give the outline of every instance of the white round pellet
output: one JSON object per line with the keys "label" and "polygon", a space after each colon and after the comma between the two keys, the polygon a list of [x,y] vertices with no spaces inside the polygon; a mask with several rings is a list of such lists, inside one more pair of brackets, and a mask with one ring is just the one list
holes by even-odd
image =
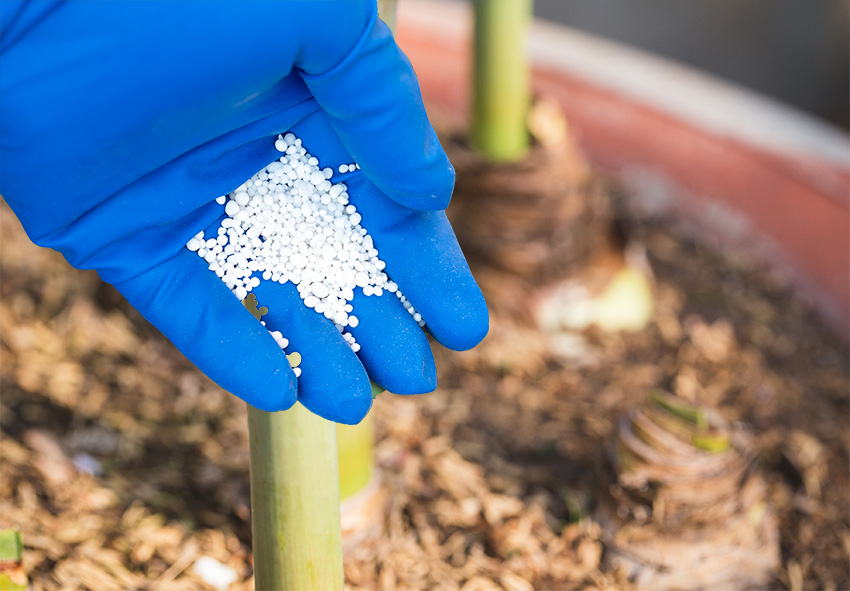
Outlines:
{"label": "white round pellet", "polygon": [[299,252],[295,252],[290,259],[290,262],[296,267],[302,269],[307,266],[308,260],[306,256]]}
{"label": "white round pellet", "polygon": [[[321,249],[321,254],[322,258],[329,260],[334,258],[335,255],[337,255],[337,251],[332,244],[325,244]],[[338,260],[342,260],[341,258]]]}
{"label": "white round pellet", "polygon": [[357,327],[359,324],[359,320],[356,316],[350,315],[349,314],[348,321],[348,326],[352,328]]}
{"label": "white round pellet", "polygon": [[328,287],[324,283],[316,282],[311,284],[311,291],[315,297],[322,299],[328,297],[330,291]]}

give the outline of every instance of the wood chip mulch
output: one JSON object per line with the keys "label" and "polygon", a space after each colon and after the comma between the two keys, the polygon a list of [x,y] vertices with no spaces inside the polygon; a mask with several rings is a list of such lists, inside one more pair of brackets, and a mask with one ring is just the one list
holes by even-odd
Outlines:
{"label": "wood chip mulch", "polygon": [[[537,334],[494,312],[490,336],[472,352],[454,353],[435,346],[441,385],[435,393],[414,398],[380,394],[374,407],[377,429],[376,454],[388,495],[383,530],[351,550],[344,561],[349,590],[373,589],[439,590],[629,589],[625,573],[607,567],[600,526],[593,518],[594,500],[606,483],[606,446],[620,417],[659,389],[716,409],[728,421],[746,423],[752,429],[772,504],[779,521],[782,564],[771,589],[850,589],[850,421],[847,352],[780,277],[730,253],[718,253],[693,244],[666,227],[636,224],[632,229],[645,244],[655,277],[656,310],[650,325],[640,332],[613,335],[590,329],[579,336],[582,355],[567,360],[547,353]],[[0,220],[0,389],[2,473],[0,480],[0,529],[13,527],[23,534],[25,568],[33,590],[214,589],[195,569],[199,557],[210,557],[231,568],[237,579],[228,589],[252,590],[247,432],[244,404],[207,380],[94,273],[71,270],[58,254],[31,245],[4,203]]]}

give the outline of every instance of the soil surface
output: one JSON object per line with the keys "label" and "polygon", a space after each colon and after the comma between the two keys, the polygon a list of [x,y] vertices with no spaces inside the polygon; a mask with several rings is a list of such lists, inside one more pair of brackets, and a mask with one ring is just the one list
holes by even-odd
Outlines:
{"label": "soil surface", "polygon": [[[348,589],[442,589],[530,591],[534,589],[629,589],[625,574],[606,566],[600,528],[592,513],[607,471],[606,446],[620,417],[659,389],[716,409],[728,421],[745,423],[752,430],[780,530],[781,566],[770,589],[850,589],[850,445],[847,352],[777,274],[755,267],[737,255],[707,250],[666,227],[625,220],[626,233],[644,245],[654,275],[655,311],[649,326],[637,332],[613,334],[591,329],[573,337],[570,356],[552,354],[539,333],[494,307],[490,336],[472,352],[454,353],[435,346],[440,386],[434,393],[410,398],[384,393],[376,399],[377,459],[388,494],[386,520],[380,533],[348,552],[344,563]],[[15,527],[24,537],[24,565],[34,590],[213,589],[197,571],[198,558],[210,557],[230,567],[236,578],[230,590],[252,590],[247,431],[244,403],[213,385],[94,273],[72,270],[58,254],[31,245],[4,203],[0,220],[0,370],[3,472],[0,481],[0,528]],[[491,284],[510,291],[510,276]]]}

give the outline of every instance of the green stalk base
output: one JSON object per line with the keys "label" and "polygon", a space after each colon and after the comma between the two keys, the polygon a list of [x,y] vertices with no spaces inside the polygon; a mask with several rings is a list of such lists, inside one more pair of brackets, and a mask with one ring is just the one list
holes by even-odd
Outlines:
{"label": "green stalk base", "polygon": [[471,145],[487,159],[496,162],[508,162],[521,160],[528,151],[530,142],[527,127],[527,118],[530,102],[530,76],[525,49],[525,38],[532,11],[532,0],[474,0],[473,92],[470,137]]}
{"label": "green stalk base", "polygon": [[287,411],[270,413],[248,407],[253,546],[254,552],[255,587],[259,591],[340,591],[344,585],[340,523],[336,425],[311,413],[299,404]]}

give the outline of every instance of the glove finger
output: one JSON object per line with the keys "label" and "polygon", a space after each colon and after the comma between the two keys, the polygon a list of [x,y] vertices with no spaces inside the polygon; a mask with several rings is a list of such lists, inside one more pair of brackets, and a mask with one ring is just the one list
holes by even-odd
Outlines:
{"label": "glove finger", "polygon": [[280,331],[289,342],[285,349],[288,355],[299,354],[293,361],[302,370],[298,379],[298,400],[310,411],[329,420],[347,424],[355,424],[361,421],[369,411],[372,401],[371,387],[366,370],[332,322],[303,304],[296,287],[291,283],[280,284],[272,281],[263,281],[252,291],[256,295],[258,307],[268,309],[262,317],[267,329]]}
{"label": "glove finger", "polygon": [[380,257],[386,262],[388,274],[425,320],[428,330],[440,344],[452,350],[467,350],[478,344],[487,334],[489,327],[489,316],[485,301],[471,273],[444,212],[426,212],[409,210],[379,194],[370,199],[362,199],[364,193],[358,186],[369,182],[364,179],[353,178],[349,182],[355,203],[372,235]]}
{"label": "glove finger", "polygon": [[352,314],[359,320],[357,326],[346,328],[354,337],[359,345],[358,355],[373,382],[395,394],[420,394],[433,391],[437,384],[436,367],[427,337],[420,327],[405,309],[395,294],[384,291],[381,296],[367,296],[359,289],[354,293]]}
{"label": "glove finger", "polygon": [[216,383],[258,409],[269,411],[286,410],[296,401],[296,379],[283,353],[272,337],[200,258],[187,250],[181,250],[175,257],[136,277],[114,284],[124,297],[174,344],[183,354]]}
{"label": "glove finger", "polygon": [[373,3],[348,3],[339,12],[351,11],[350,15],[334,15],[333,24],[340,21],[339,28],[350,29],[358,22],[364,23],[363,33],[348,54],[337,62],[328,63],[327,42],[319,35],[315,40],[307,39],[297,66],[301,67],[302,77],[316,100],[330,118],[330,122],[342,143],[370,180],[383,192],[399,204],[418,210],[442,210],[448,205],[454,185],[454,171],[427,117],[417,79],[410,62],[396,44],[388,27],[378,19],[376,7]]}

